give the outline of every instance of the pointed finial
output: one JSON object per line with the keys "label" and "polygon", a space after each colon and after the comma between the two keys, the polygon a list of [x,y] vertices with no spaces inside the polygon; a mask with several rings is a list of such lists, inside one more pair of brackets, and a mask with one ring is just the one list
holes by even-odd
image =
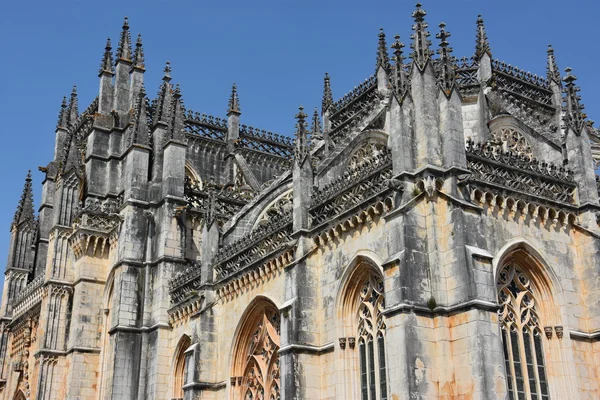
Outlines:
{"label": "pointed finial", "polygon": [[321,128],[321,124],[317,107],[315,107],[312,120],[311,133],[311,139],[314,140],[323,140]]}
{"label": "pointed finial", "polygon": [[164,71],[163,81],[169,82],[171,80],[171,76],[170,74],[172,70],[171,67],[170,61],[166,61],[166,63],[165,67],[163,71]]}
{"label": "pointed finial", "polygon": [[134,109],[134,114],[131,134],[130,144],[150,145],[150,130],[148,126],[148,112],[149,106],[144,85],[142,84],[139,91]]}
{"label": "pointed finial", "polygon": [[333,104],[333,98],[330,83],[330,78],[328,74],[329,73],[325,73],[324,82],[324,86],[322,104],[322,113],[325,113]]}
{"label": "pointed finial", "polygon": [[241,113],[239,103],[239,99],[237,91],[237,87],[235,83],[233,83],[230,97],[228,105],[228,115],[232,113],[239,114]]}
{"label": "pointed finial", "polygon": [[400,35],[396,34],[394,43],[390,46],[393,50],[394,71],[393,82],[395,89],[397,94],[401,94],[404,90],[406,85],[405,84],[403,65],[404,58],[402,49],[406,46],[400,41]]}
{"label": "pointed finial", "polygon": [[129,30],[128,18],[125,17],[120,38],[119,45],[117,50],[116,59],[116,64],[120,61],[131,61],[131,38]]}
{"label": "pointed finial", "polygon": [[452,35],[447,31],[445,30],[446,24],[442,22],[439,24],[440,32],[436,34],[436,38],[440,39],[440,47],[437,52],[440,56],[440,61],[438,75],[438,82],[440,85],[446,96],[449,96],[455,83],[455,62],[454,58],[451,54],[453,50],[449,45],[448,38]]}
{"label": "pointed finial", "polygon": [[59,113],[57,125],[56,129],[62,128],[65,129],[67,128],[67,100],[66,96],[63,96],[63,98],[60,111]]}
{"label": "pointed finial", "polygon": [[107,37],[107,42],[105,48],[99,72],[99,77],[104,73],[110,74],[114,74],[113,64],[112,57],[112,52],[111,39]]}
{"label": "pointed finial", "polygon": [[136,40],[135,50],[133,58],[133,68],[136,68],[141,70],[145,70],[145,62],[143,48],[142,38],[141,34],[138,34],[137,41]]}
{"label": "pointed finial", "polygon": [[491,58],[492,55],[485,28],[483,19],[481,15],[478,15],[477,23],[476,44],[476,48],[475,57],[479,60],[485,53]]}
{"label": "pointed finial", "polygon": [[430,49],[431,41],[427,38],[431,35],[426,29],[428,26],[424,19],[426,12],[421,7],[421,3],[416,3],[416,10],[411,14],[416,23],[411,26],[414,33],[410,36],[413,41],[411,44],[412,52],[411,57],[418,67],[419,69],[423,70],[433,53]]}
{"label": "pointed finial", "polygon": [[306,120],[307,114],[304,113],[304,109],[301,105],[298,112],[295,117],[297,119],[296,130],[296,136],[295,159],[296,163],[301,164],[302,162],[308,154],[309,150],[308,147],[307,128],[306,130],[307,125]]}
{"label": "pointed finial", "polygon": [[385,70],[388,71],[390,70],[390,62],[387,47],[386,41],[385,34],[381,27],[378,36],[379,37],[378,44],[377,56],[376,65],[376,73],[380,66]]}
{"label": "pointed finial", "polygon": [[33,198],[32,183],[31,170],[29,170],[25,180],[24,188],[23,189],[20,200],[17,207],[13,221],[13,224],[16,225],[24,221],[34,219],[34,213]]}
{"label": "pointed finial", "polygon": [[561,81],[560,73],[555,59],[554,50],[551,45],[548,45],[547,54],[547,77],[549,81],[553,81],[560,85]]}
{"label": "pointed finial", "polygon": [[74,125],[79,117],[78,108],[78,104],[77,89],[75,85],[74,85],[71,93],[70,98],[69,104],[67,110],[67,127],[71,128],[70,127]]}
{"label": "pointed finial", "polygon": [[568,127],[570,127],[578,136],[582,131],[582,130],[585,125],[587,116],[583,111],[586,107],[580,103],[581,98],[578,94],[580,88],[574,84],[577,79],[575,75],[571,74],[572,69],[568,67],[565,69],[566,75],[563,79],[565,86],[563,90],[565,94],[563,101],[564,101],[563,111],[564,113],[563,120]]}

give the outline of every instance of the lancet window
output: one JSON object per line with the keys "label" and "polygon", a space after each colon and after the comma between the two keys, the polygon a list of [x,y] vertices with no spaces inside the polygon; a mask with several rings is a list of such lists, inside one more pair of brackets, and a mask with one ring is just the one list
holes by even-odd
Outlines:
{"label": "lancet window", "polygon": [[250,324],[245,324],[244,329],[248,335],[238,346],[238,351],[243,353],[238,355],[236,362],[240,364],[235,368],[242,376],[231,377],[232,388],[236,394],[233,398],[247,400],[280,400],[280,372],[279,367],[280,325],[279,312],[275,307],[266,306],[250,320]]}
{"label": "lancet window", "polygon": [[527,275],[514,264],[508,264],[502,268],[498,280],[498,300],[501,308],[499,312],[509,396],[511,400],[529,399],[534,400],[549,400],[549,395],[544,358],[542,335],[536,300],[536,293],[534,285]]}
{"label": "lancet window", "polygon": [[64,178],[62,185],[62,193],[60,202],[59,217],[59,224],[65,226],[70,226],[72,222],[79,204],[79,179],[75,173],[73,173]]}
{"label": "lancet window", "polygon": [[184,397],[183,387],[185,383],[185,359],[186,355],[185,352],[191,344],[191,340],[188,336],[184,336],[180,340],[175,357],[173,384],[173,399],[183,399]]}
{"label": "lancet window", "polygon": [[358,345],[360,372],[360,395],[362,400],[388,400],[385,342],[386,323],[382,312],[385,306],[384,300],[383,281],[379,276],[373,273],[363,284],[359,296],[360,305],[358,311],[358,328],[356,341]]}

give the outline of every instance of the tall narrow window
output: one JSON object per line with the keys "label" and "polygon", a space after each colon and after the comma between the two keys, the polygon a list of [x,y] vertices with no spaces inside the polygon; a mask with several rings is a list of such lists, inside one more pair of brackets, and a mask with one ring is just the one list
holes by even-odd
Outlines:
{"label": "tall narrow window", "polygon": [[245,400],[280,400],[279,356],[278,352],[280,344],[279,337],[280,331],[279,310],[269,307],[261,315],[254,325],[251,338],[247,346],[247,350],[241,385],[243,398]]}
{"label": "tall narrow window", "polygon": [[377,274],[370,274],[369,278],[365,281],[360,293],[360,303],[358,315],[359,320],[357,336],[359,347],[360,378],[361,400],[387,400],[387,380],[385,356],[385,322],[382,311],[385,306],[382,280]]}
{"label": "tall narrow window", "polygon": [[173,386],[173,399],[183,399],[184,395],[183,387],[185,383],[185,352],[191,344],[190,338],[185,334],[180,340],[177,348],[177,352],[175,358]]}
{"label": "tall narrow window", "polygon": [[514,264],[508,264],[502,268],[498,280],[498,296],[501,307],[500,318],[509,398],[513,400],[527,399],[538,400],[548,400],[549,396],[544,364],[542,344],[542,333],[535,303],[535,290],[529,278]]}

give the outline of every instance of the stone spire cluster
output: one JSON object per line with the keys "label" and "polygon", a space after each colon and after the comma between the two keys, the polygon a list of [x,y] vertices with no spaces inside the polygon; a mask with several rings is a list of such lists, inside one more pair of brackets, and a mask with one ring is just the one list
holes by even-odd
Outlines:
{"label": "stone spire cluster", "polygon": [[25,183],[22,192],[13,221],[13,225],[17,225],[23,222],[29,220],[33,221],[34,217],[33,192],[32,187],[32,183],[31,170],[29,170],[25,180]]}
{"label": "stone spire cluster", "polygon": [[106,73],[112,75],[114,74],[112,54],[112,50],[111,39],[107,37],[107,41],[102,59],[101,65],[99,71],[99,75]]}
{"label": "stone spire cluster", "polygon": [[393,82],[395,90],[398,95],[402,95],[406,88],[406,79],[404,75],[404,64],[403,48],[406,46],[400,40],[400,35],[395,35],[394,42],[391,46],[391,48],[393,51]]}
{"label": "stone spire cluster", "polygon": [[133,68],[136,68],[141,70],[145,70],[145,63],[143,47],[142,38],[141,34],[138,34],[133,59]]}
{"label": "stone spire cluster", "polygon": [[333,104],[333,97],[331,88],[330,83],[330,78],[328,73],[325,73],[324,82],[323,96],[322,103],[322,112],[325,113]]}
{"label": "stone spire cluster", "polygon": [[449,45],[448,39],[451,35],[449,31],[444,30],[446,26],[443,22],[439,24],[440,32],[436,36],[440,41],[440,46],[437,52],[440,57],[439,61],[438,80],[439,84],[446,96],[449,96],[455,84],[455,59],[451,54],[453,50]]}
{"label": "stone spire cluster", "polygon": [[563,110],[564,114],[563,118],[565,125],[573,130],[576,134],[580,134],[585,124],[586,115],[583,111],[586,107],[580,103],[581,97],[578,93],[581,89],[575,84],[577,77],[571,73],[572,69],[569,67],[565,68],[566,76],[562,79],[565,83],[564,90],[564,105]]}
{"label": "stone spire cluster", "polygon": [[237,87],[235,83],[233,83],[231,92],[228,105],[228,114],[231,113],[235,113],[240,114],[241,112],[239,102],[239,97],[237,91]]}
{"label": "stone spire cluster", "polygon": [[119,44],[116,55],[116,62],[118,63],[120,60],[125,61],[131,61],[131,56],[132,52],[131,45],[131,35],[129,29],[128,17],[125,17],[120,38]]}
{"label": "stone spire cluster", "polygon": [[307,156],[309,152],[309,146],[307,130],[307,125],[306,121],[307,115],[304,111],[304,109],[301,105],[298,112],[295,117],[297,120],[295,138],[296,136],[295,145],[295,149],[294,154],[296,164],[301,164]]}
{"label": "stone spire cluster", "polygon": [[375,73],[381,67],[386,71],[390,71],[391,66],[390,63],[389,56],[387,48],[386,39],[383,29],[380,29],[378,36],[379,40],[378,41],[378,45],[376,62],[376,66]]}
{"label": "stone spire cluster", "polygon": [[557,65],[556,61],[553,47],[550,45],[548,45],[547,54],[547,64],[546,68],[547,74],[547,79],[556,83],[560,85],[561,83],[561,79],[560,72]]}

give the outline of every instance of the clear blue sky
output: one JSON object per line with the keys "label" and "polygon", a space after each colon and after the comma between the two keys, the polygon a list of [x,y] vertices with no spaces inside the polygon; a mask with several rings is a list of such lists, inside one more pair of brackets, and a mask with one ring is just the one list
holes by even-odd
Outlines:
{"label": "clear blue sky", "polygon": [[[0,198],[0,260],[5,261],[9,243],[9,229],[28,168],[33,170],[36,209],[40,203],[42,174],[36,168],[48,163],[52,156],[56,121],[62,97],[69,94],[74,83],[78,87],[81,111],[98,94],[97,74],[106,39],[109,35],[116,49],[123,18],[128,15],[133,39],[142,33],[146,58],[146,89],[152,96],[157,92],[165,60],[171,60],[173,83],[180,83],[185,105],[195,111],[224,117],[232,81],[238,84],[242,111],[241,122],[283,134],[293,133],[295,112],[300,103],[310,110],[321,103],[322,79],[326,71],[331,74],[334,97],[338,98],[374,72],[378,29],[384,27],[390,44],[394,34],[399,33],[409,52],[412,17],[415,1],[337,1],[321,0],[237,1],[175,0],[113,1],[12,0],[4,2],[0,16],[0,75],[3,81],[0,99],[0,115],[3,144],[0,148],[0,166],[3,194]],[[550,42],[554,46],[559,67],[571,66],[582,89],[581,95],[591,119],[600,120],[600,96],[597,92],[600,82],[597,22],[600,12],[598,1],[512,0],[497,1],[479,0],[423,1],[435,48],[438,42],[435,38],[439,22],[446,22],[455,56],[469,56],[474,52],[475,22],[478,14],[483,14],[494,57],[540,75],[545,75],[546,49]]]}

